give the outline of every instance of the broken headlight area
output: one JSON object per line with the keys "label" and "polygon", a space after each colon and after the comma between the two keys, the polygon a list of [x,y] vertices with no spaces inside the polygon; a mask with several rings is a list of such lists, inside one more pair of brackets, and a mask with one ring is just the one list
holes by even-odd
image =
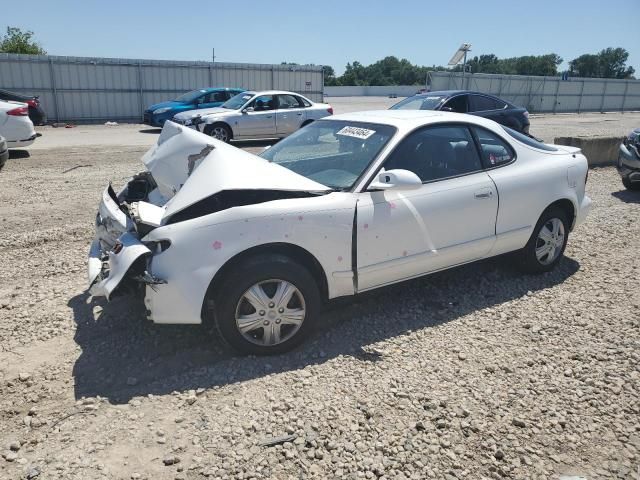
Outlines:
{"label": "broken headlight area", "polygon": [[148,201],[150,193],[158,187],[150,172],[146,172],[143,172],[136,175],[128,182],[127,186],[122,192],[120,201],[128,203],[142,201]]}

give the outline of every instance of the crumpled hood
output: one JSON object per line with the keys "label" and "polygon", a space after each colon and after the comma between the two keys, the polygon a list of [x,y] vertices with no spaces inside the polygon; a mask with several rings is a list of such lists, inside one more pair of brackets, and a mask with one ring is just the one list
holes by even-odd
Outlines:
{"label": "crumpled hood", "polygon": [[202,117],[212,115],[227,114],[234,113],[237,111],[218,107],[211,107],[213,108],[199,109],[195,110],[191,110],[177,114],[175,118],[182,120],[190,119],[197,116],[201,116]]}
{"label": "crumpled hood", "polygon": [[330,188],[300,175],[279,165],[188,128],[167,120],[156,145],[143,155],[142,161],[151,173],[163,197],[169,199],[165,206],[163,220],[203,199],[221,191],[234,190],[320,191],[328,191]]}

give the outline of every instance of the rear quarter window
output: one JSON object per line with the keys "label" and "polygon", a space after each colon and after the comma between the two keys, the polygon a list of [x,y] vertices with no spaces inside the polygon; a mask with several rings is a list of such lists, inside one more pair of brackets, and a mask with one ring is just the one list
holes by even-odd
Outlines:
{"label": "rear quarter window", "polygon": [[493,168],[508,164],[515,160],[515,152],[509,144],[497,135],[490,131],[480,127],[473,127],[473,130],[478,140],[483,164],[487,168]]}

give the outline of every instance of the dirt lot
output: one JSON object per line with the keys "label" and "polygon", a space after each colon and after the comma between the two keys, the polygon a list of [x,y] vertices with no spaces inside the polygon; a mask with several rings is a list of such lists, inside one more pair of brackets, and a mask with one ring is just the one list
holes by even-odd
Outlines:
{"label": "dirt lot", "polygon": [[[84,293],[86,257],[99,193],[110,179],[118,186],[140,169],[139,158],[158,133],[140,133],[142,126],[96,127],[47,130],[28,156],[13,155],[0,176],[0,399],[0,478],[77,479],[210,479],[293,478],[403,479],[558,478],[573,475],[589,478],[639,478],[640,455],[640,194],[624,191],[613,167],[591,170],[587,189],[595,204],[589,219],[571,235],[565,258],[556,271],[540,276],[523,276],[512,268],[508,258],[491,260],[412,281],[333,305],[324,315],[324,326],[295,353],[269,358],[237,357],[203,327],[156,326],[146,321],[139,303],[126,297],[107,304]],[[543,117],[531,120],[543,137],[581,133],[622,135],[640,122],[640,114]],[[264,446],[274,437],[283,444]],[[265,144],[244,146],[257,151]]]}

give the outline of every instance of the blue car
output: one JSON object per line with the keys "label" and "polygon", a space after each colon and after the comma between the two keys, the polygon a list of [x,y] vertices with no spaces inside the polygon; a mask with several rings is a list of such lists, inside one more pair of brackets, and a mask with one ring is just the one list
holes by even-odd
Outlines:
{"label": "blue car", "polygon": [[174,100],[164,102],[152,105],[148,109],[144,111],[144,123],[154,127],[162,127],[165,121],[172,119],[174,115],[181,112],[198,109],[216,107],[221,105],[232,97],[244,91],[243,89],[231,88],[205,88],[194,90],[181,95]]}

